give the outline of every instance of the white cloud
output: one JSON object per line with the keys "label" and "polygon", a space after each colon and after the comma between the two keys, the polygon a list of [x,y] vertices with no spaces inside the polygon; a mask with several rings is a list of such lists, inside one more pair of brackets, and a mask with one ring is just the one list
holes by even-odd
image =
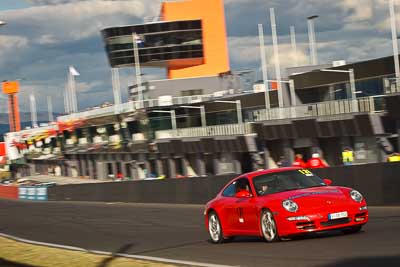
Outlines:
{"label": "white cloud", "polygon": [[[261,54],[259,46],[259,42],[258,37],[252,36],[244,36],[242,37],[235,37],[229,38],[230,54],[233,64],[254,65],[259,69],[261,65]],[[303,43],[297,43],[297,53],[295,54],[291,47],[290,43],[279,43],[279,59],[280,65],[282,70],[288,67],[294,67],[296,58],[299,65],[303,65],[307,64],[308,60],[307,50],[308,48],[307,44]],[[267,58],[267,67],[269,72],[274,73],[276,60],[274,56],[273,49],[273,45],[266,43],[265,46]]]}
{"label": "white cloud", "polygon": [[[151,14],[153,15],[158,12],[155,0],[146,1],[136,0],[130,1],[73,1],[65,4],[36,6],[24,9],[12,10],[0,12],[2,18],[11,25],[20,25],[20,29],[24,34],[37,37],[36,40],[39,44],[54,43],[55,41],[62,42],[82,39],[98,35],[100,30],[104,28],[116,25],[129,18],[133,21],[137,21],[142,18]],[[50,1],[40,1],[38,2],[45,3]],[[58,1],[58,3],[63,3],[63,1]]]}
{"label": "white cloud", "polygon": [[39,36],[39,37],[36,41],[36,43],[43,45],[52,44],[54,44],[58,42],[57,38],[53,35],[49,34],[44,34],[46,35]]}
{"label": "white cloud", "polygon": [[[35,89],[39,109],[46,109],[45,95],[53,95],[55,110],[63,110],[63,100],[62,96],[68,65],[74,65],[81,74],[78,79],[79,103],[81,107],[99,104],[105,101],[112,102],[111,74],[99,32],[102,28],[140,23],[144,17],[158,16],[160,0],[85,0],[27,0],[33,7],[15,10],[0,11],[0,18],[9,24],[0,30],[0,60],[0,78],[7,79],[23,77],[27,80],[22,82],[21,99],[25,109],[29,109],[26,99],[29,92]],[[308,64],[308,44],[306,16],[316,14],[320,16],[316,21],[316,34],[318,46],[319,63],[328,63],[334,60],[343,59],[349,62],[391,55],[391,48],[388,0],[339,0],[335,1],[319,0],[225,0],[225,6],[229,40],[230,56],[232,69],[248,68],[259,69],[261,63],[257,32],[257,23],[264,23],[268,68],[272,78],[274,73],[269,18],[269,8],[274,6],[277,19],[280,59],[282,69],[293,65],[294,57],[290,46],[289,25],[296,26],[299,64]],[[127,87],[135,81],[134,69],[121,69],[121,90],[126,98]],[[165,77],[163,72],[153,75],[152,70],[142,69],[148,80]],[[400,0],[397,0],[396,12],[400,14]]]}
{"label": "white cloud", "polygon": [[103,86],[104,84],[104,82],[102,81],[94,81],[90,82],[77,82],[76,85],[76,89],[78,93],[88,93],[94,88],[99,86]]}
{"label": "white cloud", "polygon": [[345,12],[349,12],[350,14],[347,19],[347,21],[353,21],[368,20],[372,19],[373,15],[373,4],[372,0],[362,0],[362,3],[360,3],[360,0],[340,0],[342,1],[337,1],[338,6],[342,8]]}
{"label": "white cloud", "polygon": [[6,58],[8,56],[10,56],[14,53],[10,53],[17,50],[28,46],[29,42],[27,38],[22,36],[0,35],[0,62]]}

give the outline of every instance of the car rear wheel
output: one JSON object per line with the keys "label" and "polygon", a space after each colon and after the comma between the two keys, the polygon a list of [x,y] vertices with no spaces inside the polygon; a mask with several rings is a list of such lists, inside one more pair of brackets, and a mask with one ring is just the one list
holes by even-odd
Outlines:
{"label": "car rear wheel", "polygon": [[343,230],[343,233],[346,234],[353,234],[361,231],[362,227],[363,226],[353,226],[355,227],[348,228]]}
{"label": "car rear wheel", "polygon": [[270,210],[265,209],[261,212],[260,221],[262,234],[266,241],[269,242],[273,242],[279,240],[279,238],[276,223]]}
{"label": "car rear wheel", "polygon": [[213,211],[209,213],[208,218],[208,229],[211,241],[214,243],[223,243],[224,241],[222,229],[220,221],[218,215],[214,212]]}

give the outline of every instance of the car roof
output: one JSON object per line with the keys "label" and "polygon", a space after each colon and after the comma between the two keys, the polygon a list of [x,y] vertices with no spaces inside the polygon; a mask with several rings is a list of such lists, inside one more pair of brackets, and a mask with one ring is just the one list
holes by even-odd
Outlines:
{"label": "car roof", "polygon": [[279,168],[263,170],[254,171],[252,172],[246,173],[240,176],[241,177],[247,177],[252,180],[254,177],[265,174],[281,172],[296,170],[299,170],[303,168],[297,167],[282,167],[284,168]]}

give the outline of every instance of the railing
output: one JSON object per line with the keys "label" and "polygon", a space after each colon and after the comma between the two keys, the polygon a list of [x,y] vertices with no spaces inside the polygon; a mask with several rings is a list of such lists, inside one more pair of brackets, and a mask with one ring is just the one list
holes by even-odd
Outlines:
{"label": "railing", "polygon": [[244,123],[242,124],[233,124],[219,125],[203,127],[197,127],[185,128],[174,130],[166,130],[156,131],[155,135],[156,139],[162,139],[184,137],[200,137],[213,136],[234,135],[238,135],[251,134],[252,132],[251,123]]}
{"label": "railing", "polygon": [[150,99],[142,101],[132,101],[125,103],[110,106],[101,108],[98,108],[68,115],[60,116],[58,117],[58,121],[67,121],[75,119],[85,118],[85,119],[104,116],[115,114],[123,113],[132,112],[136,110],[144,108],[161,107],[176,105],[184,105],[197,103],[209,101],[221,98],[222,96],[231,94],[230,90],[226,90],[225,94],[219,95],[214,94],[200,95],[190,96],[176,97],[172,97],[167,101],[159,99]]}
{"label": "railing", "polygon": [[[309,117],[324,116],[364,112],[372,113],[376,112],[383,111],[383,95],[378,96],[362,97],[355,100],[347,99],[308,104],[304,104],[293,107],[275,108],[269,109],[266,113],[265,109],[256,110],[252,116],[255,119],[250,121],[260,121],[282,119],[287,119]],[[168,100],[152,99],[141,101],[132,101],[116,105],[86,111],[58,117],[58,121],[67,121],[75,119],[83,118],[87,119],[115,114],[131,112],[142,108],[163,107],[167,106],[191,104],[214,100],[224,95],[209,94],[207,95],[202,95],[178,97],[172,97]],[[228,89],[225,95],[230,94]]]}
{"label": "railing", "polygon": [[383,100],[382,102],[384,96],[380,95],[378,96],[374,96],[359,98],[355,100],[347,99],[300,105],[294,107],[274,108],[267,111],[263,109],[252,111],[252,121],[261,121],[283,119],[288,119],[312,117],[332,116],[345,114],[358,113],[369,113],[384,112]]}

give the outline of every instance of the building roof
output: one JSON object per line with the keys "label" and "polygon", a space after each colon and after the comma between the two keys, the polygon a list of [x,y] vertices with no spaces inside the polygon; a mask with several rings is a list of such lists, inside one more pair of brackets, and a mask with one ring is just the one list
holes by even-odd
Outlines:
{"label": "building roof", "polygon": [[[326,69],[339,70],[345,70],[354,69],[355,80],[359,80],[391,76],[395,74],[394,65],[394,60],[393,56],[388,56],[390,57],[386,57],[363,61],[353,63],[344,65],[339,67],[331,67]],[[334,73],[324,72],[318,71],[323,68],[320,68],[297,74],[293,74],[288,77],[294,80],[296,89],[303,89],[319,87],[326,86],[332,84],[344,82],[349,82],[349,75],[345,73]]]}

